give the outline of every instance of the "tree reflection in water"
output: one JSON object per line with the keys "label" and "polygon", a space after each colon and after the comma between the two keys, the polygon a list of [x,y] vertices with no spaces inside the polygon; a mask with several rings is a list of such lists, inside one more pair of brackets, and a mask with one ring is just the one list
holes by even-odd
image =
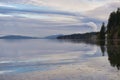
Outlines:
{"label": "tree reflection in water", "polygon": [[117,67],[118,70],[120,70],[120,41],[116,40],[111,40],[107,42],[107,48],[108,58],[111,65],[111,66],[116,67]]}
{"label": "tree reflection in water", "polygon": [[63,39],[59,41],[62,41],[76,43],[82,43],[94,45],[100,46],[102,54],[102,56],[105,56],[105,52],[107,52],[108,56],[108,59],[111,65],[111,66],[116,67],[119,71],[120,69],[120,41],[118,40],[108,40],[106,45],[105,43],[105,40],[98,41],[94,40],[96,41],[86,40],[72,39]]}

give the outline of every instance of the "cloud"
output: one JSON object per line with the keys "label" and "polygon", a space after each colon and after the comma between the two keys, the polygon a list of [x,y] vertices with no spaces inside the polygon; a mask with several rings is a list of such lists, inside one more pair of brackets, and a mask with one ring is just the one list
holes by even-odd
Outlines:
{"label": "cloud", "polygon": [[120,7],[120,1],[116,2],[108,3],[102,6],[96,8],[92,10],[88,11],[85,13],[83,13],[89,17],[95,18],[103,21],[107,21],[108,18],[110,13],[114,11],[118,8]]}
{"label": "cloud", "polygon": [[8,3],[11,4],[9,3],[24,4],[30,4],[40,6],[46,6],[51,7],[58,10],[62,10],[72,12],[78,12],[90,10],[94,9],[98,7],[106,4],[107,3],[119,1],[120,0],[0,0],[0,2],[4,3]]}
{"label": "cloud", "polygon": [[83,23],[85,24],[79,23],[70,23],[72,24],[64,22],[48,21],[50,20],[46,21],[48,20],[45,21],[38,19],[39,20],[35,19],[22,18],[14,17],[1,17],[0,20],[0,25],[1,23],[0,30],[0,34],[5,35],[15,34],[20,35],[38,36],[44,37],[45,36],[56,34],[66,34],[81,33],[93,31],[95,30],[93,26],[94,26],[94,23],[90,22],[91,23]]}
{"label": "cloud", "polygon": [[98,31],[100,28],[101,24],[103,21],[107,21],[108,15],[111,11],[115,10],[120,4],[119,0],[77,0],[0,0],[0,25],[1,23],[0,29],[0,33],[3,34],[22,34],[27,35],[42,36],[46,36],[54,34],[65,34],[78,33],[76,32],[82,33],[94,31]]}
{"label": "cloud", "polygon": [[[108,14],[110,14],[110,12],[114,10],[118,7],[119,7],[120,3],[120,1],[118,0],[68,0],[70,1],[66,0],[43,0],[45,1],[37,0],[28,0],[30,1],[26,0],[0,0],[2,3],[6,3],[6,4],[8,3],[12,5],[14,4],[12,3],[23,4],[31,4],[32,8],[33,6],[32,5],[37,5],[40,9],[41,5],[44,10],[35,10],[33,9],[29,10],[29,8],[25,10],[24,11],[25,6],[21,9],[8,9],[4,8],[0,9],[0,12],[3,13],[17,13],[18,11],[19,15],[21,13],[28,13],[43,14],[48,14],[46,15],[50,14],[57,15],[55,14],[61,15],[72,16],[81,17],[81,14],[89,18],[97,19],[100,20],[104,21],[108,19]],[[48,9],[44,9],[44,7],[47,7]],[[16,7],[20,7],[22,6],[18,6]],[[47,10],[49,9],[50,7],[50,10]],[[86,6],[87,4],[87,8]],[[80,15],[77,15],[78,14]]]}
{"label": "cloud", "polygon": [[28,4],[39,5],[37,6],[41,5],[44,6],[48,6],[58,10],[62,10],[72,12],[79,12],[91,10],[103,5],[107,4],[106,3],[118,1],[120,0],[113,0],[115,1],[111,0],[103,0],[105,1],[101,0],[43,0],[45,1],[37,0],[32,0],[26,4],[30,3]]}
{"label": "cloud", "polygon": [[15,8],[15,6],[10,5],[2,3],[0,3],[0,7],[8,7]]}
{"label": "cloud", "polygon": [[[25,4],[30,4],[40,6],[38,5],[42,6],[40,5],[44,6],[48,6],[58,10],[63,10],[67,11],[65,10],[69,11],[67,10],[72,11],[78,11],[82,10],[80,11],[91,9],[93,9],[94,5],[90,5],[90,1],[84,0],[73,0],[75,1],[71,0],[67,1],[69,0],[28,0],[30,1],[26,0],[0,0],[0,2],[5,3],[10,3]],[[87,6],[88,7],[85,6],[86,4]]]}
{"label": "cloud", "polygon": [[85,25],[87,25],[93,28],[94,31],[97,31],[97,26],[94,22],[90,22]]}
{"label": "cloud", "polygon": [[46,10],[36,9],[38,10],[34,9],[23,9],[25,8],[22,9],[10,7],[5,6],[1,6],[0,9],[0,15],[2,16],[6,16],[10,15],[14,17],[21,17],[28,18],[41,19],[45,20],[45,19],[53,21],[61,21],[65,22],[63,21],[69,22],[67,21],[74,22],[79,20],[75,19],[76,15],[77,16],[75,13],[63,11],[53,10]]}
{"label": "cloud", "polygon": [[32,10],[26,9],[28,10],[24,9],[19,9],[7,7],[0,7],[0,13],[7,13],[5,14],[14,13],[19,13],[17,14],[24,13],[30,13],[43,14],[54,14],[63,15],[67,15],[74,16],[76,14],[72,13],[63,11],[51,10],[52,11],[43,10]]}
{"label": "cloud", "polygon": [[29,1],[27,0],[0,0],[1,3],[23,3],[21,4],[26,3]]}
{"label": "cloud", "polygon": [[[68,25],[69,29],[71,27],[75,28],[80,29],[82,28],[85,32],[86,29],[86,33],[88,30],[88,32],[93,31],[98,31],[98,25],[97,27],[96,23],[92,22],[88,22],[84,23],[79,23],[72,25]],[[81,31],[82,31],[83,30],[81,30]],[[84,33],[84,32],[83,31],[83,33]]]}

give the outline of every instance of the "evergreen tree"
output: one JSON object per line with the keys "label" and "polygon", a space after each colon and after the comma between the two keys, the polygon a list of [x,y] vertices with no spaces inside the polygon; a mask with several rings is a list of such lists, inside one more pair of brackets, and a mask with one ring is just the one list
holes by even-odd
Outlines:
{"label": "evergreen tree", "polygon": [[103,23],[100,31],[99,38],[104,40],[105,38],[105,24]]}
{"label": "evergreen tree", "polygon": [[107,38],[110,39],[116,39],[120,38],[120,8],[118,8],[117,11],[115,11],[110,14],[107,26]]}

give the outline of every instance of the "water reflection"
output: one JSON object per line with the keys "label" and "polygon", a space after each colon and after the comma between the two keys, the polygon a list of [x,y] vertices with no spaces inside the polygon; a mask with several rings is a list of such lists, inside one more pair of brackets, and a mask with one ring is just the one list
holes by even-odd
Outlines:
{"label": "water reflection", "polygon": [[88,44],[95,45],[99,46],[101,50],[102,56],[106,56],[105,55],[106,52],[108,56],[108,59],[112,67],[116,67],[119,71],[120,69],[120,40],[107,40],[106,42],[108,43],[106,45],[105,42],[106,41],[93,41],[89,40],[90,41],[86,40],[80,40],[76,39],[78,40],[72,39],[74,40],[62,40],[65,41],[76,43],[84,43]]}
{"label": "water reflection", "polygon": [[107,48],[108,58],[111,65],[111,66],[116,67],[117,67],[118,70],[120,70],[120,41],[113,40],[109,40],[111,41],[108,41]]}
{"label": "water reflection", "polygon": [[[37,39],[39,40],[18,40],[13,41],[1,40],[0,43],[1,44],[0,47],[0,74],[5,73],[12,72],[25,72],[34,71],[41,70],[39,71],[50,70],[56,68],[59,66],[64,65],[66,65],[78,63],[83,63],[89,59],[92,58],[98,59],[97,57],[105,56],[106,58],[106,52],[108,55],[108,59],[113,67],[117,67],[118,71],[120,68],[120,44],[119,46],[120,42],[118,41],[107,41],[107,44],[105,44],[105,41],[100,41],[94,40],[96,41],[88,40],[67,40],[42,40]],[[52,48],[51,46],[52,44]]]}
{"label": "water reflection", "polygon": [[105,52],[106,50],[104,45],[100,45],[101,50],[102,54],[102,56],[105,56]]}
{"label": "water reflection", "polygon": [[81,39],[62,39],[58,40],[61,42],[65,42],[78,43],[76,44],[80,43],[79,44],[81,43],[94,45],[101,45],[99,44],[103,45],[102,44],[95,40],[89,40],[83,39],[85,40]]}
{"label": "water reflection", "polygon": [[85,44],[82,42],[81,41],[78,45],[77,41],[73,43],[66,42],[54,40],[40,39],[35,39],[35,40],[30,39],[28,40],[11,40],[13,41],[5,40],[0,40],[0,60],[0,74],[15,73],[20,73],[36,71],[44,71],[58,68],[60,66],[65,65],[69,65],[74,64],[81,63],[91,57],[92,58],[97,56],[101,56],[100,54],[98,55],[94,55],[97,51],[97,49],[98,47],[91,45]]}

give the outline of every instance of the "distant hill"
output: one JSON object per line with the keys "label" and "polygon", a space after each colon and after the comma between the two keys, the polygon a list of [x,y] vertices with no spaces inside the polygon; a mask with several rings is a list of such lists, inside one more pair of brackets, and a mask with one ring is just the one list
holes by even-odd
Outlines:
{"label": "distant hill", "polygon": [[64,36],[61,34],[57,35],[53,35],[45,37],[43,38],[46,39],[55,39],[60,36]]}
{"label": "distant hill", "polygon": [[27,36],[15,35],[6,35],[8,36],[4,36],[0,37],[0,39],[40,39],[37,37],[31,37]]}

